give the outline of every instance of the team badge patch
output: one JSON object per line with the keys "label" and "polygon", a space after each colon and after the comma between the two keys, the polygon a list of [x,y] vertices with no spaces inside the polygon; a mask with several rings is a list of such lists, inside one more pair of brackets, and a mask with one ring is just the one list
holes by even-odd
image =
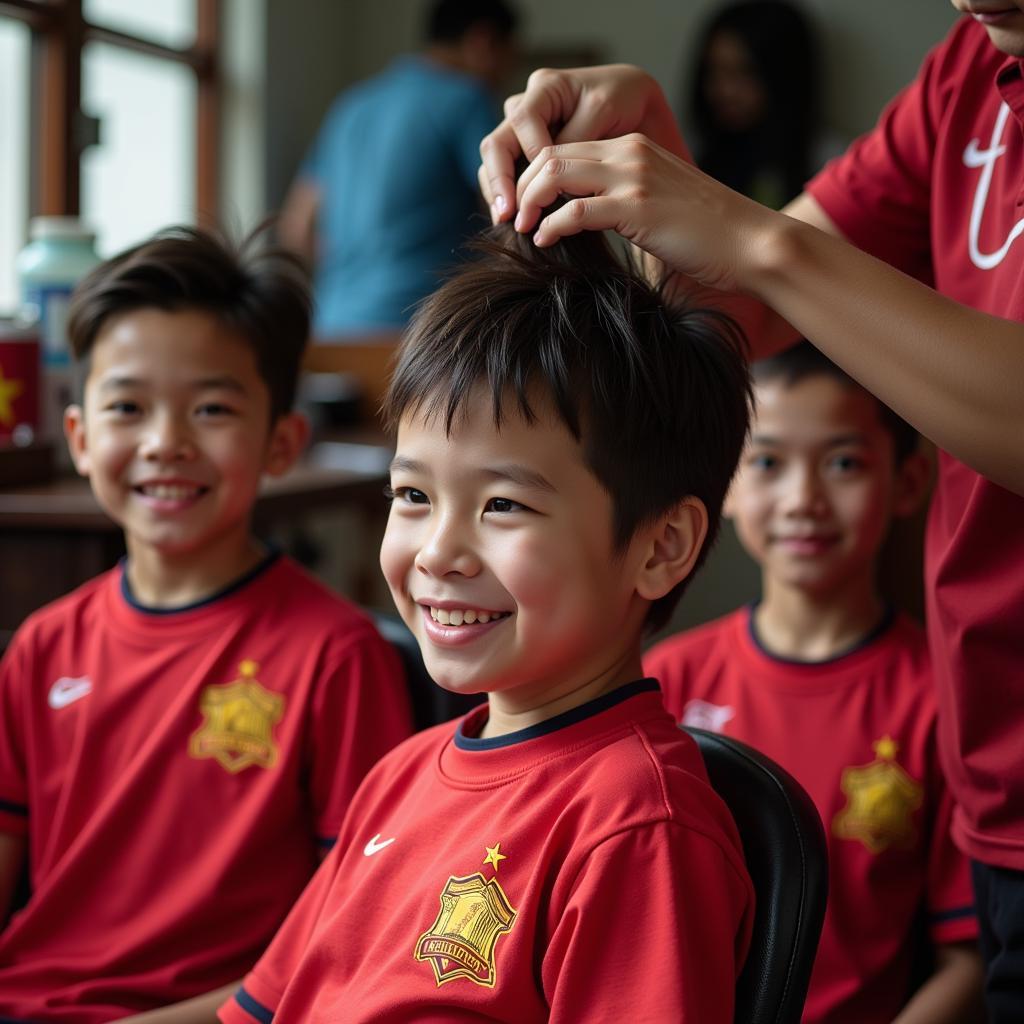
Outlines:
{"label": "team badge patch", "polygon": [[431,928],[420,936],[415,946],[414,955],[417,960],[429,962],[433,969],[438,986],[463,976],[482,987],[494,987],[496,978],[495,947],[499,938],[511,930],[517,913],[512,907],[496,877],[487,881],[479,871],[464,877],[450,876],[440,895],[441,909]]}
{"label": "team badge patch", "polygon": [[250,766],[269,768],[276,762],[279,750],[273,738],[273,726],[282,718],[285,702],[284,696],[266,690],[255,678],[259,665],[247,659],[239,665],[240,677],[228,684],[216,684],[205,687],[200,697],[200,709],[205,721],[189,738],[189,755],[197,759],[214,758],[229,772],[237,773]]}
{"label": "team badge patch", "polygon": [[921,806],[923,797],[922,786],[894,761],[899,746],[891,737],[885,736],[873,744],[878,757],[871,764],[844,769],[841,780],[841,789],[847,797],[847,804],[833,819],[833,832],[837,837],[861,841],[872,854],[879,854],[890,846],[905,847],[912,845],[917,836],[912,814]]}

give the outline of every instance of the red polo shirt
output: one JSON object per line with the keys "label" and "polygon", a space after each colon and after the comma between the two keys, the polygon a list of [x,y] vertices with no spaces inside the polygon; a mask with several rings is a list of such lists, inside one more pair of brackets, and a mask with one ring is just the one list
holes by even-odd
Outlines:
{"label": "red polo shirt", "polygon": [[[888,106],[877,126],[810,183],[808,189],[849,241],[968,306],[1007,319],[1024,321],[1024,134],[1024,84],[1020,61],[996,51],[980,24],[964,18],[926,60],[915,81]],[[1024,557],[1024,499],[987,480],[946,453],[941,453],[938,482],[928,524],[926,556],[929,637],[940,700],[940,743],[950,786],[959,805],[952,823],[956,840],[970,856],[990,864],[1024,871]]]}

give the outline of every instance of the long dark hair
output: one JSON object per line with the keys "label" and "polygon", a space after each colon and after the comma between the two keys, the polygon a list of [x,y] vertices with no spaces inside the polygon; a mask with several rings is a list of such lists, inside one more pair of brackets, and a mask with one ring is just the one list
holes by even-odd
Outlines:
{"label": "long dark hair", "polygon": [[[708,173],[739,191],[748,192],[754,178],[767,169],[775,172],[781,180],[784,202],[798,195],[816,167],[813,149],[819,125],[819,67],[817,45],[812,27],[805,13],[785,0],[745,0],[722,7],[706,25],[701,36],[690,96],[690,108],[700,139],[697,164]],[[713,37],[720,32],[729,32],[738,38],[749,53],[766,95],[766,109],[759,124],[744,132],[729,132],[716,122],[705,93],[708,48]]]}

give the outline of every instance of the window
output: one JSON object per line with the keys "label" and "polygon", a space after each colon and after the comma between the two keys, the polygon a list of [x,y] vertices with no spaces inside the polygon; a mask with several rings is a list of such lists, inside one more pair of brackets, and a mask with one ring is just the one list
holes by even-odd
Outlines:
{"label": "window", "polygon": [[17,302],[12,258],[26,241],[29,216],[39,214],[79,214],[97,233],[97,250],[106,256],[168,224],[217,218],[217,132],[219,89],[216,53],[220,0],[0,0],[0,135],[5,141],[5,158],[0,163],[0,313],[11,313]]}

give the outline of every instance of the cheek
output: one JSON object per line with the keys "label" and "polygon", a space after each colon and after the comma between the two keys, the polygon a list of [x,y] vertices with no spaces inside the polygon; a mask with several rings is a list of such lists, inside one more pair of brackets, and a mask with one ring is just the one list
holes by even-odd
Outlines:
{"label": "cheek", "polygon": [[396,595],[403,589],[402,582],[413,566],[415,554],[414,540],[409,530],[398,521],[393,511],[389,516],[379,555],[380,567],[392,593]]}

